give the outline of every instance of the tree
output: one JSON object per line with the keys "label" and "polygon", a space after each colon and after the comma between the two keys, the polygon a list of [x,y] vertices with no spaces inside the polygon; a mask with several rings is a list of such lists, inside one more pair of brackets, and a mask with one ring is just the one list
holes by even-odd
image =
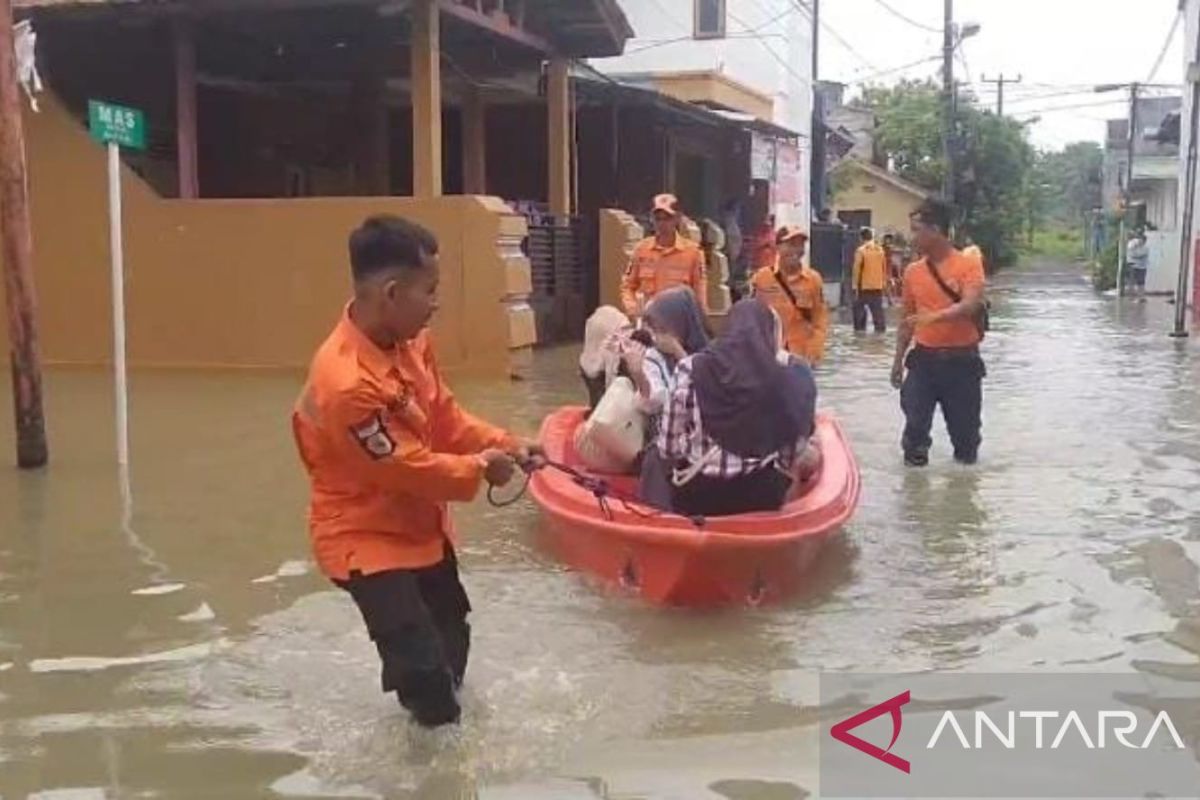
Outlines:
{"label": "tree", "polygon": [[[971,95],[965,94],[958,97],[956,169],[958,192],[955,199],[960,211],[960,231],[973,237],[988,255],[991,262],[1000,265],[1011,263],[1017,256],[1021,236],[1034,204],[1030,189],[1035,155],[1025,136],[1025,128],[1014,121],[980,109]],[[933,81],[904,81],[892,87],[872,87],[865,90],[861,103],[872,110],[877,117],[876,141],[890,168],[902,177],[935,193],[943,183],[946,167],[942,137],[942,91]]]}
{"label": "tree", "polygon": [[1103,151],[1100,145],[1094,142],[1077,142],[1068,145],[1061,151],[1039,153],[1035,163],[1034,180],[1045,203],[1041,218],[1068,225],[1078,224],[1093,209],[1102,206],[1102,183]]}

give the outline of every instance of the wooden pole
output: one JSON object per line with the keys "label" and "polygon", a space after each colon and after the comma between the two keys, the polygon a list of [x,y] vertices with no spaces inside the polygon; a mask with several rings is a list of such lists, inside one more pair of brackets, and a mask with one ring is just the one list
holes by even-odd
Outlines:
{"label": "wooden pole", "polygon": [[415,197],[428,198],[441,196],[443,192],[442,169],[442,110],[440,68],[440,4],[435,0],[415,0],[412,11],[411,55],[413,170],[413,193]]}
{"label": "wooden pole", "polygon": [[10,354],[14,399],[17,446],[17,463],[20,468],[36,468],[47,464],[48,456],[42,401],[42,384],[33,275],[33,249],[30,212],[28,202],[23,125],[14,44],[11,0],[0,0],[0,236],[8,314]]}
{"label": "wooden pole", "polygon": [[548,131],[549,150],[548,155],[548,174],[549,178],[548,199],[551,213],[560,216],[571,215],[571,152],[569,91],[570,61],[556,56],[549,61],[547,87]]}
{"label": "wooden pole", "polygon": [[468,87],[462,109],[463,193],[469,195],[487,195],[486,144],[486,107],[481,87]]}
{"label": "wooden pole", "polygon": [[191,20],[182,18],[174,21],[174,38],[176,93],[177,149],[179,194],[180,199],[196,199],[199,195],[197,129],[197,94],[195,42]]}

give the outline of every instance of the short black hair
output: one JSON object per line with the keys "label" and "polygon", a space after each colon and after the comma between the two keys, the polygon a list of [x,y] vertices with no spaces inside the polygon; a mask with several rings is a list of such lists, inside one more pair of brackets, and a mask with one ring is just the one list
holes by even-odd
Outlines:
{"label": "short black hair", "polygon": [[438,253],[438,243],[434,234],[421,225],[394,215],[378,215],[367,218],[349,237],[349,253],[354,281],[362,281],[387,270],[396,268],[417,269],[423,265],[424,260]]}
{"label": "short black hair", "polygon": [[865,226],[860,233],[860,238],[864,241],[868,241],[874,239],[874,235],[873,230]]}
{"label": "short black hair", "polygon": [[949,236],[954,216],[954,209],[948,202],[935,198],[928,198],[909,215],[923,224],[937,228],[944,236]]}

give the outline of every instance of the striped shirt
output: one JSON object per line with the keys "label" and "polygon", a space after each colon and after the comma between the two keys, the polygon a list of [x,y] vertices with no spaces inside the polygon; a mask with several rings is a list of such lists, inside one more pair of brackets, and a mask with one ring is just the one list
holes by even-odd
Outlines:
{"label": "striped shirt", "polygon": [[705,433],[696,393],[692,380],[692,356],[680,361],[676,368],[657,441],[658,450],[667,462],[685,471],[703,463],[698,474],[719,479],[730,479],[740,477],[772,466],[789,474],[797,456],[807,442],[806,438],[764,458],[754,457],[743,457],[725,450]]}

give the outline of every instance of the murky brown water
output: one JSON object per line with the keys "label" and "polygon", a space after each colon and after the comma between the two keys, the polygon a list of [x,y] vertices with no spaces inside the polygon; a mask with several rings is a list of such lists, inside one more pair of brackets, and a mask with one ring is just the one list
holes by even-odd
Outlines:
{"label": "murky brown water", "polygon": [[[124,525],[112,446],[110,385],[104,372],[55,371],[47,382],[55,464],[43,475],[0,469],[0,795],[6,798],[215,797],[562,798],[793,800],[816,788],[814,705],[820,669],[1155,670],[1200,680],[1200,350],[1165,338],[1171,309],[1160,301],[1122,308],[1094,296],[1076,273],[1047,269],[1008,276],[997,290],[997,329],[989,340],[984,464],[973,471],[954,467],[941,438],[929,471],[904,472],[896,446],[901,420],[887,377],[891,342],[838,330],[821,382],[824,404],[845,420],[863,468],[866,490],[855,522],[814,571],[811,590],[784,608],[710,615],[658,610],[604,594],[536,552],[532,507],[499,512],[481,505],[461,510],[466,578],[474,599],[476,640],[462,730],[432,735],[414,731],[377,687],[377,662],[350,602],[309,571],[304,524],[305,483],[292,452],[287,415],[299,375],[138,373],[132,383],[132,518]],[[478,411],[532,432],[544,411],[579,397],[571,351],[539,353],[534,377],[524,384],[459,384],[459,395]],[[0,454],[11,459],[11,421],[0,414]]]}

